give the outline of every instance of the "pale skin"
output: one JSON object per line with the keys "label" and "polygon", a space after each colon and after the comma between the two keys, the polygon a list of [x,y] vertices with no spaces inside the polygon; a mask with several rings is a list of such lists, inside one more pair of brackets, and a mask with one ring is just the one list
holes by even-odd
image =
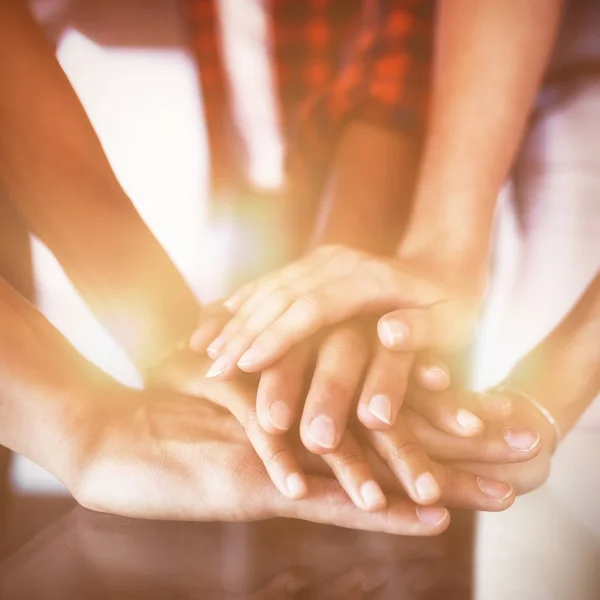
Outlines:
{"label": "pale skin", "polygon": [[[157,241],[148,230],[114,177],[94,131],[44,37],[22,3],[2,1],[0,5],[0,75],[5,85],[0,96],[0,177],[8,197],[33,230],[52,250],[77,288],[102,322],[123,347],[140,370],[146,373],[164,360],[195,325],[200,307]],[[361,450],[351,436],[346,436],[344,444],[327,458],[357,506],[373,510],[386,504],[382,493]],[[279,488],[289,498],[305,498],[309,488],[307,480],[285,439],[256,427],[252,441]],[[430,505],[443,497],[439,483],[423,498],[415,486],[416,474],[411,473],[416,461],[398,454],[396,461],[408,461],[402,478],[415,501]],[[30,431],[17,426],[6,433],[8,446],[27,455],[31,439],[37,439],[42,449],[46,443]],[[36,422],[37,404],[24,402],[17,410],[19,422]],[[17,361],[23,377],[27,375],[27,353],[38,349],[31,343]],[[1,310],[2,319],[13,313],[14,297]],[[362,492],[366,483],[370,500],[367,507]],[[429,459],[421,452],[413,453],[421,462]],[[55,418],[54,403],[44,407]],[[40,432],[41,437],[55,435],[52,429]],[[218,388],[226,396],[231,394],[227,385]],[[409,431],[405,429],[404,439],[414,442]],[[63,381],[66,391],[72,387],[72,380]],[[170,391],[177,391],[185,382],[179,381]],[[61,467],[54,463],[49,466],[55,473]],[[40,454],[39,460],[42,465],[48,458]],[[195,373],[203,366],[199,361]]]}
{"label": "pale skin", "polygon": [[[466,347],[472,338],[486,282],[490,232],[496,199],[519,145],[546,64],[551,51],[561,13],[560,0],[521,3],[516,0],[500,3],[489,0],[477,3],[477,11],[469,1],[440,3],[436,27],[436,48],[428,133],[408,231],[391,259],[350,247],[351,239],[335,239],[287,267],[241,289],[224,303],[235,315],[208,347],[209,356],[215,361],[209,375],[224,381],[240,370],[253,373],[270,367],[291,349],[324,328],[357,316],[381,317],[377,329],[383,348],[376,353],[356,407],[356,416],[368,429],[388,428],[397,418],[417,352],[431,348],[442,352]],[[304,403],[301,427],[308,427],[307,418],[314,419],[316,411],[336,425],[338,441],[355,404],[353,396],[314,409],[311,397]],[[473,412],[454,413],[453,431],[466,436],[480,434],[484,425]],[[440,390],[448,385],[447,371],[443,365],[429,364],[429,378],[437,374]],[[269,406],[262,401],[256,405],[267,428]],[[372,372],[390,372],[393,359],[395,378],[381,379]],[[204,350],[193,336],[190,347]],[[290,401],[291,413],[300,408]]]}
{"label": "pale skin", "polygon": [[[87,118],[34,23],[18,3],[2,2],[0,6],[2,28],[0,60],[3,81],[11,82],[3,91],[0,108],[3,130],[11,135],[2,136],[0,151],[0,174],[10,197],[35,231],[53,250],[78,288],[103,322],[128,352],[138,367],[143,370],[155,365],[190,327],[199,309],[189,291],[116,182]],[[405,426],[390,448],[397,465],[393,471],[406,486],[414,500],[426,504],[445,498],[443,470],[431,464]],[[350,446],[340,444],[338,453],[329,452],[328,463],[333,464],[350,497],[362,509],[381,508],[383,502],[361,449],[347,436]],[[253,443],[266,462],[267,472],[273,474],[282,466],[272,459],[290,457],[280,451],[282,441],[257,428]],[[300,469],[288,469],[284,463],[283,474],[299,474],[293,494],[284,486],[277,486],[291,497],[303,497],[310,488]],[[8,435],[13,448],[27,447],[28,442],[18,436],[31,436],[31,432],[15,427]],[[424,498],[415,484],[423,472],[433,475],[438,488],[430,486]],[[37,421],[23,411],[38,411],[34,402],[19,407],[20,421]],[[367,507],[361,491],[366,483],[375,502]],[[53,419],[64,408],[51,403],[45,409]],[[39,432],[42,438],[66,434],[59,429]],[[465,488],[466,493],[482,492],[478,485]],[[508,497],[504,488],[503,504],[486,509],[504,508]],[[489,499],[480,496],[478,506],[484,509]],[[47,467],[56,472],[64,467],[54,462]],[[68,454],[59,458],[59,463],[74,458]],[[64,394],[73,383],[64,380]],[[229,387],[218,387],[227,398]],[[395,452],[396,448],[409,449],[409,453]],[[48,461],[50,457],[39,455],[40,462]],[[533,455],[521,454],[524,461]]]}
{"label": "pale skin", "polygon": [[[398,448],[396,431],[367,432],[361,443],[378,451],[369,454],[371,466],[388,494],[386,507],[372,513],[357,508],[338,481],[310,454],[299,455],[308,475],[310,497],[295,502],[277,493],[240,423],[250,414],[255,391],[240,383],[228,393],[226,384],[210,384],[205,390],[208,401],[170,393],[132,390],[116,384],[87,363],[33,307],[20,299],[7,285],[0,286],[0,302],[10,318],[0,327],[3,347],[0,443],[33,459],[62,480],[80,503],[91,509],[140,518],[195,520],[251,520],[283,516],[389,533],[430,536],[443,530],[449,521],[446,510],[438,506],[425,507],[414,504],[401,493],[393,472],[399,465],[379,459],[385,448]],[[460,439],[435,428],[415,410],[403,409],[416,437],[431,456],[443,458],[446,465],[436,464],[434,473],[441,484],[443,502],[451,506],[483,510],[502,510],[511,505],[516,490],[521,494],[540,485],[548,475],[550,455],[556,443],[554,430],[537,410],[526,403],[515,405],[512,417],[503,423],[490,423],[484,439]],[[600,351],[597,346],[600,323],[600,280],[599,276],[562,324],[520,363],[508,380],[551,407],[565,433],[600,390]],[[534,428],[542,433],[527,462],[516,462],[516,453],[508,457],[494,432],[513,426]],[[455,392],[429,402],[465,405],[474,410],[474,404]],[[414,405],[427,415],[426,397]],[[532,365],[546,374],[542,377],[532,376]],[[512,482],[512,487],[489,477],[497,477]]]}
{"label": "pale skin", "polygon": [[[3,355],[2,359],[0,443],[40,464],[60,479],[83,506],[99,511],[147,519],[246,521],[282,516],[388,533],[432,536],[447,527],[449,515],[441,506],[418,506],[402,493],[396,479],[403,463],[394,460],[398,434],[393,430],[378,433],[364,444],[378,451],[369,453],[369,465],[388,493],[384,504],[370,512],[343,477],[344,455],[330,457],[329,468],[307,452],[298,455],[307,474],[308,498],[296,501],[277,493],[263,464],[249,442],[250,412],[256,394],[251,385],[208,384],[203,390],[205,400],[168,392],[131,390],[114,382],[79,356],[63,337],[33,308],[2,282],[0,286],[0,314],[8,315],[1,328]],[[441,503],[482,510],[505,510],[515,500],[511,486],[436,463],[434,472],[441,483]],[[459,452],[461,458],[475,457],[475,451]],[[387,454],[388,460],[376,458]]]}

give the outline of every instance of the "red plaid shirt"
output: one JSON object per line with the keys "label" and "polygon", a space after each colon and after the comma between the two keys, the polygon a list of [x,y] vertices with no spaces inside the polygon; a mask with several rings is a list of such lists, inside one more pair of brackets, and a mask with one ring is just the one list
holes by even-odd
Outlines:
{"label": "red plaid shirt", "polygon": [[[289,151],[300,157],[311,175],[315,189],[321,189],[340,131],[349,121],[358,119],[413,135],[419,135],[423,125],[428,85],[434,0],[271,0],[269,5],[273,45],[272,56],[283,128]],[[209,138],[213,186],[220,190],[249,185],[241,140],[232,119],[226,69],[220,47],[218,15],[213,0],[186,0],[192,27],[193,45],[198,57]]]}

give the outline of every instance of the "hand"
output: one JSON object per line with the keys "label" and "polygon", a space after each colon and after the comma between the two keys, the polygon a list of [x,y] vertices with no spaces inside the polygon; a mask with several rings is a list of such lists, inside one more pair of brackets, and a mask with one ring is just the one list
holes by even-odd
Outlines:
{"label": "hand", "polygon": [[370,513],[357,509],[337,482],[329,476],[311,475],[306,478],[311,498],[293,501],[277,493],[236,419],[209,402],[178,395],[135,391],[115,385],[98,393],[85,404],[91,412],[84,421],[89,427],[79,433],[84,465],[77,477],[70,476],[71,492],[82,505],[93,510],[140,518],[177,520],[228,521],[247,521],[281,516],[362,529],[407,535],[434,535],[445,529],[449,520],[447,510],[437,507],[416,507],[412,502],[395,494],[388,495],[386,508]]}
{"label": "hand", "polygon": [[[548,477],[550,467],[550,458],[557,441],[555,431],[542,414],[531,404],[517,396],[510,397],[499,394],[480,394],[458,390],[449,390],[440,394],[423,394],[412,396],[402,413],[417,438],[430,455],[456,469],[469,472],[485,478],[507,482],[514,488],[516,494],[522,494],[541,486]],[[446,431],[453,429],[451,415],[456,414],[458,408],[468,410],[485,422],[485,433],[473,438],[459,438]]]}
{"label": "hand", "polygon": [[[229,377],[237,366],[245,372],[260,372],[285,355],[292,347],[325,327],[362,314],[381,314],[394,308],[403,308],[380,321],[378,331],[383,344],[394,350],[410,352],[431,347],[446,349],[461,347],[471,338],[479,303],[476,291],[464,295],[450,291],[439,276],[426,278],[416,263],[382,258],[341,246],[327,246],[320,248],[305,258],[244,288],[224,303],[235,315],[219,335],[208,347],[209,356],[216,361],[208,375],[224,379]],[[192,349],[198,347],[194,335],[190,342]]]}

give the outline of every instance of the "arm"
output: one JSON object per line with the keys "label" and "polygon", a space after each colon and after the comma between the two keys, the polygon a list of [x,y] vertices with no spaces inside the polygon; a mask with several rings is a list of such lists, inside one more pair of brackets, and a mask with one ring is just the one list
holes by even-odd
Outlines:
{"label": "arm", "polygon": [[[553,418],[563,436],[573,427],[600,391],[600,275],[597,275],[574,308],[550,334],[521,360],[502,384],[484,394],[474,394],[454,390],[441,394],[423,395],[410,399],[403,413],[417,437],[423,443],[429,454],[438,460],[453,461],[453,466],[479,475],[512,483],[517,493],[526,493],[543,484],[549,474],[552,453],[560,440],[552,423]],[[448,435],[458,408],[468,408],[486,421],[486,435],[478,440],[461,440]],[[497,441],[487,450],[487,443],[495,437],[501,440],[501,435],[513,449],[517,441],[519,454],[523,455],[527,447],[536,452],[531,460],[512,465],[508,455],[501,451],[503,445]],[[502,400],[512,407],[512,414],[491,420],[487,407],[490,401],[497,403]],[[507,427],[516,428],[508,437]],[[549,412],[549,420],[538,405]]]}
{"label": "arm", "polygon": [[14,203],[32,229],[52,250],[75,285],[103,323],[130,355],[137,366],[143,369],[168,353],[196,325],[198,310],[197,303],[181,276],[141,219],[114,176],[97,137],[83,109],[42,33],[21,2],[0,0],[0,132],[0,179],[9,199]]}
{"label": "arm", "polygon": [[71,475],[79,471],[83,448],[78,446],[78,436],[86,431],[85,414],[86,406],[78,400],[80,396],[75,392],[94,382],[105,381],[105,377],[83,359],[31,304],[24,300],[0,277],[0,444],[19,454],[23,454],[49,471],[69,486],[73,483]]}
{"label": "arm", "polygon": [[432,94],[427,139],[411,223],[407,235],[400,248],[401,256],[415,256],[424,252],[446,262],[450,256],[460,265],[471,265],[478,272],[486,268],[490,234],[496,199],[518,149],[555,37],[561,14],[561,0],[505,1],[485,0],[474,3],[466,0],[439,3],[437,19]]}
{"label": "arm", "polygon": [[404,228],[413,192],[424,127],[424,109],[429,88],[433,21],[433,2],[429,0],[389,0],[385,3],[363,0],[360,26],[352,37],[345,53],[345,63],[323,96],[308,101],[303,108],[299,144],[304,151],[306,164],[319,163],[313,168],[318,178],[321,171],[326,174],[320,217],[313,239],[314,244],[347,244],[367,251],[390,254]]}
{"label": "arm", "polygon": [[[311,476],[311,499],[303,502],[282,498],[269,483],[266,472],[233,416],[226,414],[212,403],[176,394],[141,392],[116,384],[83,359],[42,316],[0,279],[0,443],[34,461],[62,480],[80,503],[91,509],[133,517],[175,520],[228,521],[255,520],[279,516],[403,534],[433,534],[441,532],[448,524],[448,513],[441,508],[419,509],[405,499],[395,496],[387,509],[371,515],[354,507],[340,485],[331,476]],[[216,404],[223,403],[227,396],[235,396],[238,402],[253,403],[255,391],[251,388],[228,389],[223,385],[207,390]],[[432,513],[437,519],[424,518]]]}

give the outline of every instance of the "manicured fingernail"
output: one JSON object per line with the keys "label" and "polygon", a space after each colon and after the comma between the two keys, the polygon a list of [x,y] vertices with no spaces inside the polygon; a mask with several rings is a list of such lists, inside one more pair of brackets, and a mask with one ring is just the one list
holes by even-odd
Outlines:
{"label": "manicured fingernail", "polygon": [[308,428],[307,432],[312,441],[318,445],[325,448],[335,448],[336,436],[335,426],[332,419],[324,415],[320,415],[312,420]]}
{"label": "manicured fingernail", "polygon": [[463,429],[471,431],[476,430],[482,429],[484,426],[483,422],[474,414],[464,409],[459,409],[456,414],[456,420]]}
{"label": "manicured fingernail", "polygon": [[209,357],[213,360],[217,358],[219,354],[226,344],[226,340],[224,336],[220,336],[211,342],[211,344],[207,347],[206,351]]}
{"label": "manicured fingernail", "polygon": [[237,310],[239,307],[240,301],[241,299],[239,295],[234,295],[229,298],[223,302],[223,307],[224,307],[229,311],[233,312]]}
{"label": "manicured fingernail", "polygon": [[450,379],[448,373],[439,367],[424,367],[421,374],[423,379],[428,385],[437,390],[445,390],[450,384]]}
{"label": "manicured fingernail", "polygon": [[498,500],[503,500],[507,498],[512,494],[513,488],[508,484],[504,482],[486,479],[478,477],[477,482],[479,488],[485,495]]}
{"label": "manicured fingernail", "polygon": [[274,427],[282,431],[287,431],[291,427],[293,420],[293,416],[288,406],[283,401],[274,401],[268,408],[268,418]]}
{"label": "manicured fingernail", "polygon": [[440,488],[434,476],[430,472],[425,472],[418,477],[415,482],[415,488],[420,499],[424,501],[434,501],[438,499],[441,493]]}
{"label": "manicured fingernail", "polygon": [[383,342],[388,346],[392,347],[404,344],[410,338],[410,329],[404,322],[394,319],[386,319],[379,322],[379,333]]}
{"label": "manicured fingernail", "polygon": [[486,394],[481,394],[480,399],[481,403],[489,410],[495,412],[504,413],[511,409],[512,405],[511,400],[507,397],[502,395],[496,394]]}
{"label": "manicured fingernail", "polygon": [[536,432],[525,428],[511,427],[507,427],[503,429],[502,434],[508,445],[517,450],[522,451],[529,451],[534,449],[540,442],[540,435]]}
{"label": "manicured fingernail", "polygon": [[302,477],[297,473],[293,473],[288,475],[286,479],[286,484],[288,491],[289,497],[296,499],[305,496],[307,492],[307,488],[305,483]]}
{"label": "manicured fingernail", "polygon": [[430,506],[420,506],[415,509],[419,520],[423,523],[429,525],[438,525],[448,518],[448,512],[444,507]]}
{"label": "manicured fingernail", "polygon": [[387,424],[391,424],[392,420],[392,406],[388,397],[381,394],[375,394],[368,403],[368,409],[371,414],[381,421]]}
{"label": "manicured fingernail", "polygon": [[254,347],[251,347],[242,355],[238,361],[238,366],[242,368],[251,366],[254,362],[255,363],[259,355],[257,351]]}
{"label": "manicured fingernail", "polygon": [[380,486],[375,481],[371,480],[363,484],[360,489],[361,496],[364,504],[367,509],[372,510],[383,508],[386,504],[386,498]]}
{"label": "manicured fingernail", "polygon": [[228,361],[227,357],[219,357],[211,366],[205,376],[207,378],[213,378],[218,376],[222,374],[227,370],[228,366]]}

